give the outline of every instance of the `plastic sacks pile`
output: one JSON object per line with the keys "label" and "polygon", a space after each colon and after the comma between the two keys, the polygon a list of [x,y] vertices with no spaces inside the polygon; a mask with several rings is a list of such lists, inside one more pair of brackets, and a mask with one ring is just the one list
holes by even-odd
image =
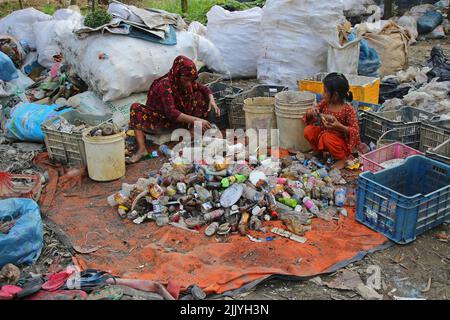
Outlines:
{"label": "plastic sacks pile", "polygon": [[[165,153],[172,156],[169,162],[165,163],[158,172],[150,172],[147,178],[141,178],[134,185],[123,184],[122,190],[108,197],[108,203],[112,206],[116,207],[121,218],[130,220],[137,224],[147,221],[155,221],[158,226],[170,225],[184,229],[199,230],[202,226],[207,225],[203,232],[208,236],[225,235],[235,231],[253,241],[259,241],[246,233],[250,230],[267,232],[263,222],[277,219],[283,220],[287,230],[275,229],[270,231],[281,236],[285,232],[290,232],[292,236],[301,236],[311,228],[311,219],[316,217],[329,221],[347,215],[344,204],[354,205],[354,189],[344,187],[347,182],[342,176],[339,170],[330,170],[328,165],[301,153],[283,158],[279,161],[272,158],[250,156],[249,162],[232,164],[217,160],[208,165],[197,162],[192,163],[188,158],[177,156],[165,146]],[[243,144],[227,146],[227,151],[243,149]],[[193,150],[183,149],[183,156]]]}
{"label": "plastic sacks pile", "polygon": [[[424,4],[412,7],[402,17],[398,18],[396,22],[410,31],[412,36],[410,42],[411,45],[417,41],[415,40],[437,39],[444,38],[449,29],[450,24],[446,18],[449,5],[449,0],[442,0],[432,4]],[[405,5],[409,5],[406,2]]]}
{"label": "plastic sacks pile", "polygon": [[445,56],[441,47],[437,46],[431,50],[431,57],[427,62],[426,67],[420,68],[411,67],[405,71],[400,71],[397,75],[384,78],[381,84],[380,96],[384,111],[397,110],[406,105],[418,108],[450,118],[450,101],[449,97],[450,91],[450,60]]}

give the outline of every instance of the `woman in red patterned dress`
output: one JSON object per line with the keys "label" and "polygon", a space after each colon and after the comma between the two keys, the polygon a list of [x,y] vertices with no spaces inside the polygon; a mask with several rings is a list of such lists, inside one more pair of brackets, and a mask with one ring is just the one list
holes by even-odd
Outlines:
{"label": "woman in red patterned dress", "polygon": [[359,148],[361,143],[359,133],[358,121],[356,112],[352,106],[347,102],[353,101],[353,96],[349,89],[349,82],[342,74],[336,73],[331,73],[323,79],[324,87],[324,91],[323,100],[317,105],[307,111],[304,120],[308,124],[304,130],[304,135],[311,145],[314,151],[324,155],[328,152],[337,161],[334,165],[335,168],[341,169],[345,167],[345,163],[354,149]]}
{"label": "woman in red patterned dress", "polygon": [[130,158],[129,163],[135,163],[144,157],[147,153],[145,146],[145,141],[144,132],[152,132],[162,129],[176,128],[182,126],[187,126],[197,121],[201,123],[203,131],[211,128],[211,124],[205,119],[212,108],[220,117],[220,110],[216,104],[211,90],[207,87],[196,82],[198,75],[196,67],[194,62],[185,56],[178,56],[174,61],[171,69],[169,73],[158,79],[153,82],[148,92],[146,105],[136,103],[131,106],[129,128],[135,131],[138,146],[138,150],[134,156]]}

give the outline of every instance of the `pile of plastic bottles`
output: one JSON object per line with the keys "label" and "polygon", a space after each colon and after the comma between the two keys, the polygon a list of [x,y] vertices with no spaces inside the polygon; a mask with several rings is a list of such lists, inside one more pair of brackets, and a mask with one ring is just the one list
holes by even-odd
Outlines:
{"label": "pile of plastic bottles", "polygon": [[347,201],[346,181],[342,177],[339,170],[332,169],[315,158],[306,159],[304,154],[300,153],[279,160],[265,157],[254,157],[244,163],[229,164],[225,161],[219,162],[209,165],[202,163],[192,163],[181,157],[175,157],[173,152],[164,145],[160,151],[169,157],[170,161],[166,162],[159,171],[149,173],[147,177],[139,179],[134,185],[123,184],[122,190],[108,197],[108,201],[111,206],[117,206],[120,217],[138,224],[148,221],[155,221],[158,226],[171,225],[183,228],[197,230],[206,225],[204,232],[207,236],[224,235],[235,232],[245,236],[249,230],[266,231],[264,225],[267,221],[278,219],[283,221],[288,231],[296,235],[302,235],[311,229],[312,218],[318,218],[328,221],[347,215],[344,205]]}

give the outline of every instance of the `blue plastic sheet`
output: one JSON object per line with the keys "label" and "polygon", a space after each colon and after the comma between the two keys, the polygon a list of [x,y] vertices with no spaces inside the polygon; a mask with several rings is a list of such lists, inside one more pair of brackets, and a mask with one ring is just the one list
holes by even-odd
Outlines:
{"label": "blue plastic sheet", "polygon": [[436,11],[428,11],[421,17],[417,20],[418,33],[422,35],[427,34],[431,32],[436,28],[443,23],[443,19],[444,19],[442,14]]}
{"label": "blue plastic sheet", "polygon": [[368,42],[363,38],[360,45],[360,52],[358,70],[358,74],[363,76],[374,77],[379,77],[381,72],[379,72],[381,65],[381,61],[377,51],[373,48],[369,47]]}
{"label": "blue plastic sheet", "polygon": [[6,134],[9,139],[34,142],[44,142],[44,134],[41,129],[41,125],[48,120],[52,119],[65,112],[70,111],[70,109],[66,109],[61,111],[55,111],[59,106],[55,104],[51,105],[45,105],[30,103],[25,103],[16,107],[7,123],[6,130]]}
{"label": "blue plastic sheet", "polygon": [[8,263],[12,263],[16,265],[26,264],[29,265],[34,263],[38,258],[41,252],[43,245],[43,225],[38,204],[34,200],[18,198],[12,199],[0,200],[0,221],[16,220],[14,225],[7,234],[0,233],[0,267]]}
{"label": "blue plastic sheet", "polygon": [[10,81],[19,77],[17,70],[13,62],[7,55],[0,51],[0,80],[5,81]]}

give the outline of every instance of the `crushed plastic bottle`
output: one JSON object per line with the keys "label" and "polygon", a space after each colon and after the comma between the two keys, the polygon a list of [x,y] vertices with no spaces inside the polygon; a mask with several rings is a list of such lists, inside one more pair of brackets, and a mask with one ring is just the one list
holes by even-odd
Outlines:
{"label": "crushed plastic bottle", "polygon": [[314,203],[311,198],[307,197],[305,197],[304,196],[303,203],[308,210],[312,213],[317,215],[319,213],[319,209],[318,208]]}
{"label": "crushed plastic bottle", "polygon": [[340,207],[344,206],[344,205],[346,201],[346,189],[342,187],[335,190],[335,199],[334,204],[335,202],[336,206]]}

